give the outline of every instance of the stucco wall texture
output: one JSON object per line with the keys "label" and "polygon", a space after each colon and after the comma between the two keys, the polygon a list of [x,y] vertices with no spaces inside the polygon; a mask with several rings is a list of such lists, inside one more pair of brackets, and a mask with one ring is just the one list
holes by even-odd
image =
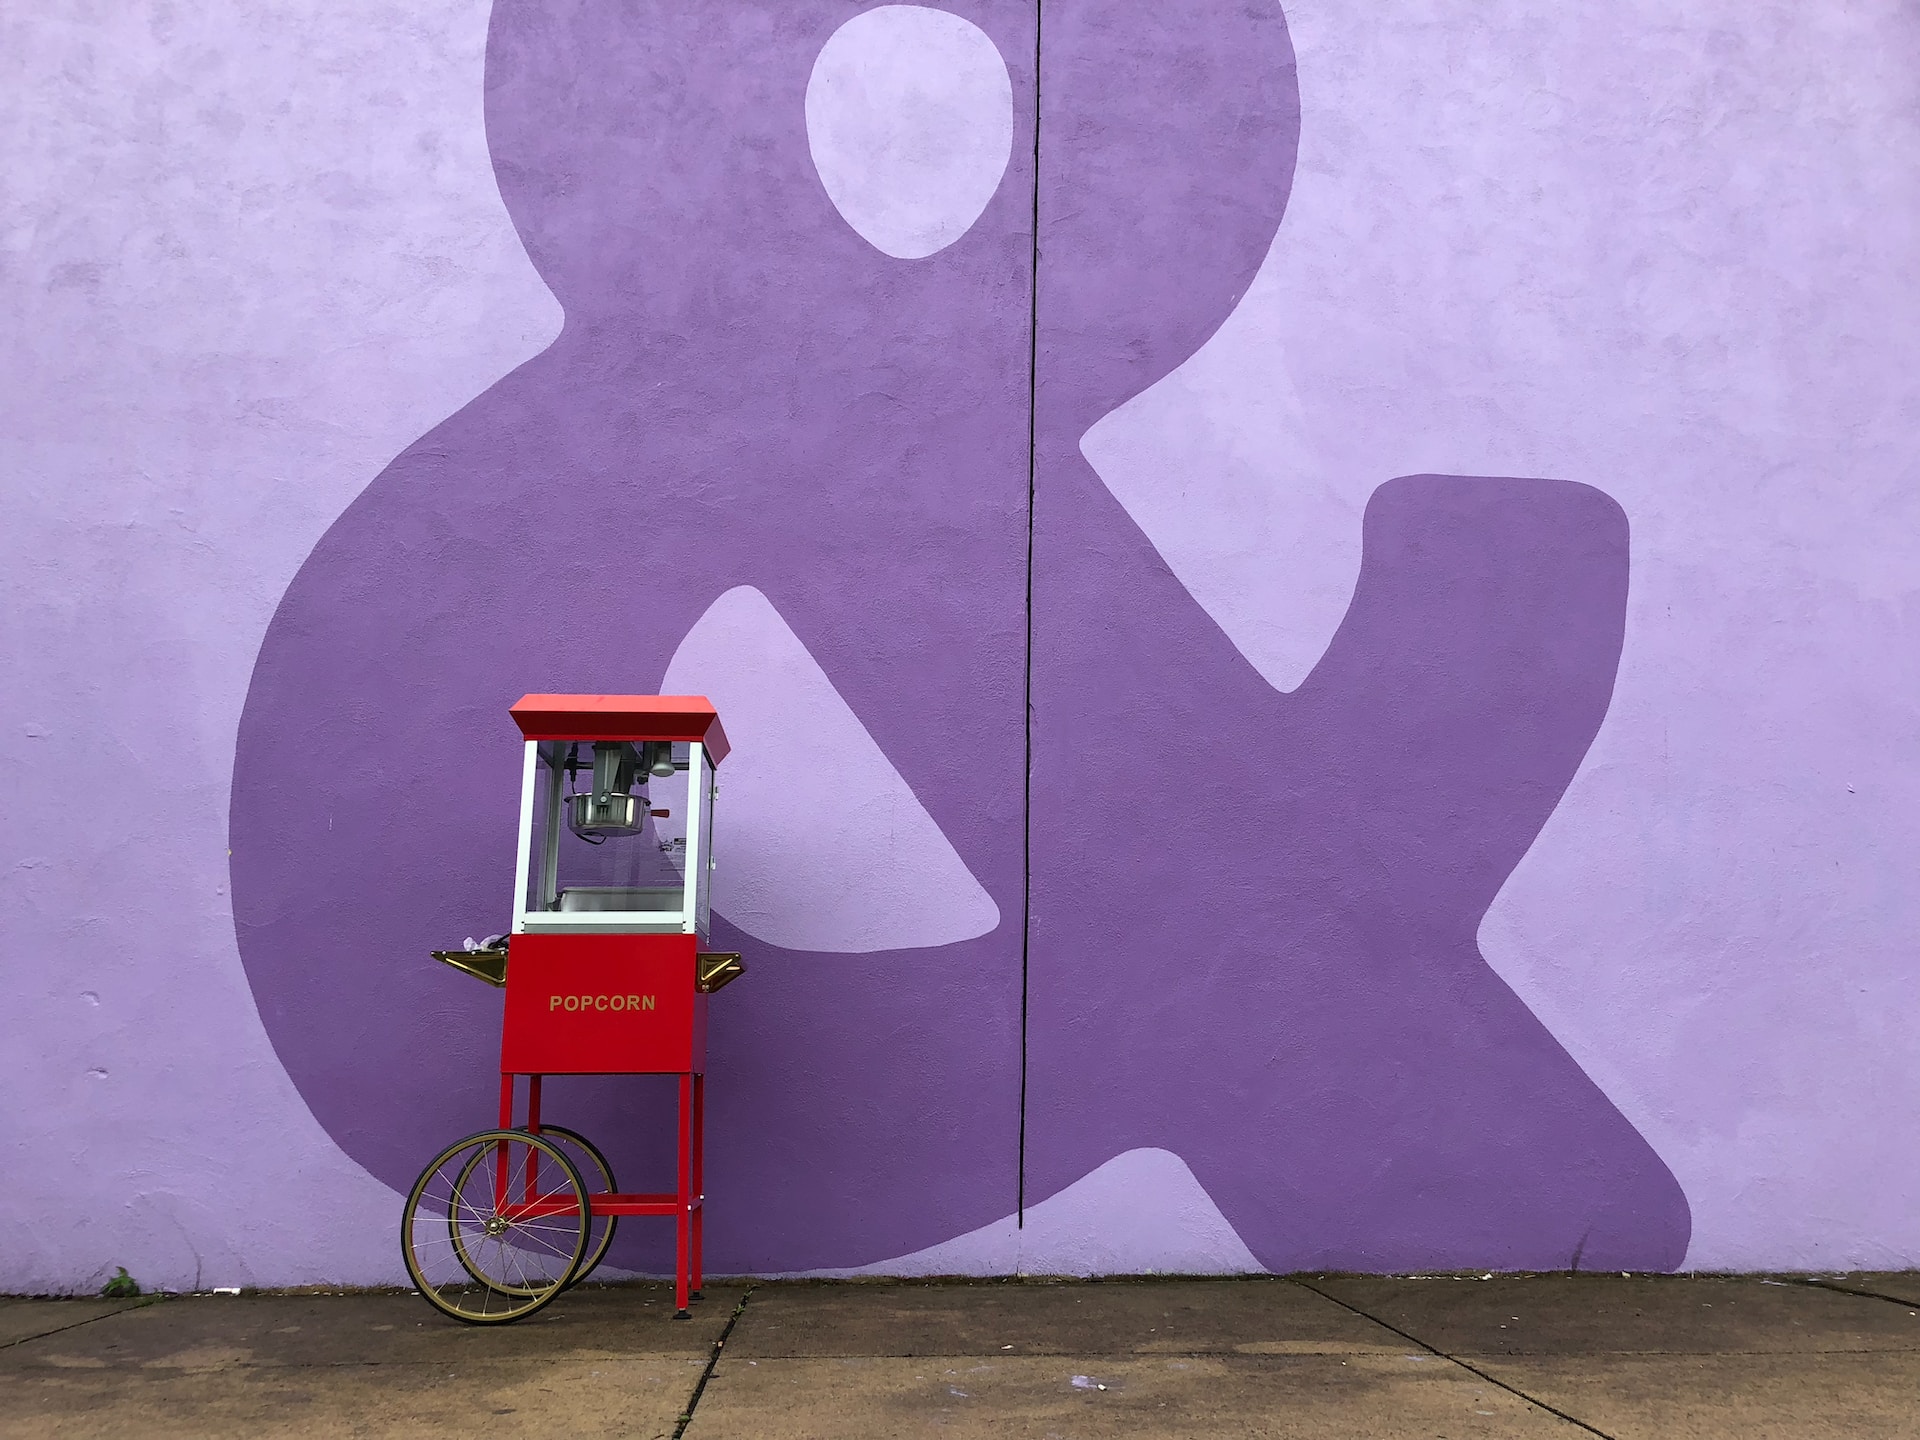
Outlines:
{"label": "stucco wall texture", "polygon": [[[1897,1266],[1920,1263],[1919,1010],[1920,706],[1920,17],[1899,2],[1650,4],[963,0],[945,6],[356,0],[298,11],[216,0],[200,7],[45,5],[0,17],[0,363],[6,964],[0,971],[0,1291],[80,1291],[121,1265],[155,1287],[397,1281],[399,1193],[436,1147],[491,1120],[499,1001],[424,952],[505,927],[518,747],[504,706],[527,689],[701,691],[716,699],[737,748],[722,772],[717,934],[750,968],[713,1006],[709,1269],[766,1273]],[[625,1175],[662,1160],[663,1097],[635,1080],[560,1091]],[[448,753],[461,774],[426,827],[401,797]],[[662,1270],[665,1240],[633,1225],[615,1263]]]}

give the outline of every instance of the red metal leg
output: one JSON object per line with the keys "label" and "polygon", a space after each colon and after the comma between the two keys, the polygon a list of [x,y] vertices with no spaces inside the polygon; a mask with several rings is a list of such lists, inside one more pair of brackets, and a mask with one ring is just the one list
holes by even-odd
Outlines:
{"label": "red metal leg", "polygon": [[[497,1212],[506,1209],[509,1203],[510,1162],[506,1144],[503,1140],[496,1144],[494,1183],[494,1205]],[[515,1075],[503,1074],[501,1078],[500,1114],[499,1129],[512,1129]]]}
{"label": "red metal leg", "polygon": [[[524,1168],[523,1203],[531,1207],[540,1195],[538,1179],[539,1152],[531,1145],[528,1149]],[[529,1078],[528,1095],[529,1105],[527,1130],[532,1133],[538,1134],[541,1076],[532,1074]]]}
{"label": "red metal leg", "polygon": [[692,1076],[692,1190],[695,1206],[691,1218],[691,1251],[690,1282],[692,1297],[701,1298],[703,1291],[704,1166],[704,1074],[697,1073]]}
{"label": "red metal leg", "polygon": [[692,1196],[692,1075],[683,1072],[678,1078],[678,1175],[676,1229],[676,1318],[688,1318]]}
{"label": "red metal leg", "polygon": [[504,1129],[512,1128],[515,1082],[515,1074],[503,1073],[501,1077],[500,1106],[499,1122],[497,1128]]}

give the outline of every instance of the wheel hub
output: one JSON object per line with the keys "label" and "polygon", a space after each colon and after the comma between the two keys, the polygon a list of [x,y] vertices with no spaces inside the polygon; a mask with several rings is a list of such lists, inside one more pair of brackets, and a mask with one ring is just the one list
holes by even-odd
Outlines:
{"label": "wheel hub", "polygon": [[508,1228],[508,1223],[502,1216],[495,1214],[487,1219],[484,1224],[484,1231],[487,1236],[496,1238],[505,1233]]}

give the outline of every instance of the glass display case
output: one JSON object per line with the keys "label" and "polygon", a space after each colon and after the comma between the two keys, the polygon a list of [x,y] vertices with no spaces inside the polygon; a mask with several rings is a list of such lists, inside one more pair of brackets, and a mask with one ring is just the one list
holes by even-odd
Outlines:
{"label": "glass display case", "polygon": [[586,740],[528,739],[525,750],[513,934],[607,933],[708,935],[711,906],[713,811],[716,789],[713,748],[703,741],[614,739]]}

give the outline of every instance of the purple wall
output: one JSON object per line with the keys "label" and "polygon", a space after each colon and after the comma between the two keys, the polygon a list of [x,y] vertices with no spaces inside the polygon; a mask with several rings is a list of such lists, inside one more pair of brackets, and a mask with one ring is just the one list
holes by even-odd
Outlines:
{"label": "purple wall", "polygon": [[[1913,966],[1915,462],[1920,183],[1907,76],[1920,29],[1899,7],[1647,6],[1578,17],[1546,4],[1434,5],[1390,16],[1340,0],[1160,7],[1006,0],[944,6],[456,4],[361,3],[292,21],[229,4],[184,15],[21,21],[6,54],[5,338],[7,891],[16,928],[0,1047],[14,1062],[0,1289],[86,1289],[118,1263],[157,1286],[393,1279],[397,1195],[436,1146],[490,1119],[498,997],[426,961],[425,950],[505,926],[517,747],[503,707],[524,689],[705,690],[728,718],[717,909],[752,973],[715,1003],[713,1268],[852,1271],[1900,1265],[1920,1258],[1906,1131],[1920,1114]],[[661,1158],[648,1084],[574,1082],[564,1103],[631,1174]],[[469,759],[426,836],[394,798],[445,744]],[[663,1250],[631,1226],[619,1263],[659,1269]]]}

